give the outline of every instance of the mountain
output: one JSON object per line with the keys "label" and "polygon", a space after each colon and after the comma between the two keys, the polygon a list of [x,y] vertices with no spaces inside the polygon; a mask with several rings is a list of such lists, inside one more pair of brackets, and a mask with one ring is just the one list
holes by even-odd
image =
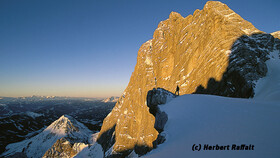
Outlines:
{"label": "mountain", "polygon": [[109,102],[117,102],[119,98],[120,97],[116,97],[112,96],[112,97],[107,98],[102,101],[106,103]]}
{"label": "mountain", "polygon": [[[17,143],[10,144],[6,147],[6,151],[0,156],[11,156],[15,154],[21,153],[26,155],[27,157],[31,157],[38,158],[43,156],[47,157],[51,157],[59,155],[60,156],[65,155],[66,152],[71,157],[87,145],[84,144],[89,144],[91,141],[90,137],[92,133],[89,129],[79,122],[75,120],[75,119],[68,115],[62,115],[59,119],[55,121],[40,133],[33,137]],[[60,146],[65,149],[64,153],[62,153]],[[57,154],[61,152],[62,154]]]}
{"label": "mountain", "polygon": [[[176,12],[172,12],[167,20],[161,21],[154,33],[153,38],[142,45],[138,52],[137,63],[131,77],[128,85],[113,109],[104,120],[102,127],[97,140],[102,146],[105,153],[111,153],[106,156],[124,156],[129,154],[133,151],[137,154],[142,155],[149,151],[156,146],[159,136],[160,131],[155,128],[156,117],[151,113],[146,101],[147,97],[149,91],[155,88],[161,88],[174,93],[178,84],[180,88],[180,94],[189,94],[193,93],[204,94],[210,94],[230,97],[249,98],[253,98],[257,93],[256,89],[257,83],[261,78],[265,78],[271,71],[267,62],[274,58],[279,58],[280,40],[267,33],[261,31],[256,28],[249,22],[245,20],[223,3],[214,1],[208,1],[202,10],[196,10],[193,14],[184,18]],[[270,54],[274,51],[274,55]]]}

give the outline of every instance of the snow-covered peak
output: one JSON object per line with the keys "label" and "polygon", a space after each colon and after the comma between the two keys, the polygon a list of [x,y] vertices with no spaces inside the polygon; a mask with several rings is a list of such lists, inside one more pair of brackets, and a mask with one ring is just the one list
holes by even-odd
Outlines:
{"label": "snow-covered peak", "polygon": [[54,121],[51,125],[47,127],[44,131],[49,131],[54,134],[61,134],[63,135],[70,132],[78,132],[79,130],[79,125],[76,120],[71,117],[72,116],[66,115],[62,115],[58,120]]}

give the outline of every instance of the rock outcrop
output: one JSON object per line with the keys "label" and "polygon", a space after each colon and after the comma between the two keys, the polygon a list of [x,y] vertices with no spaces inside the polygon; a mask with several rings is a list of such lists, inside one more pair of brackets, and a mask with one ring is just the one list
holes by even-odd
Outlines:
{"label": "rock outcrop", "polygon": [[146,103],[147,101],[147,106],[150,108],[156,108],[158,105],[163,104],[164,104],[173,98],[175,98],[175,94],[172,93],[164,89],[160,88],[153,88],[153,90],[148,91],[147,96]]}
{"label": "rock outcrop", "polygon": [[67,138],[63,138],[65,137],[62,138],[57,140],[49,150],[44,154],[43,158],[49,158],[53,157],[54,158],[58,157],[69,158],[74,156],[78,153],[84,148],[89,146],[83,143],[74,143],[74,144],[67,140]]}
{"label": "rock outcrop", "polygon": [[158,105],[165,104],[169,101],[176,97],[175,93],[174,95],[173,93],[161,88],[155,88],[152,90],[148,91],[147,96],[146,102],[148,107],[149,107],[149,111],[155,118],[155,122],[154,127],[159,133],[163,131],[165,125],[168,119],[168,117],[166,113],[161,111]]}
{"label": "rock outcrop", "polygon": [[112,155],[124,156],[134,150],[138,154],[143,154],[156,146],[152,143],[157,140],[159,132],[155,128],[155,116],[150,113],[148,105],[154,100],[147,100],[148,91],[158,87],[163,88],[171,92],[175,92],[177,84],[180,88],[180,94],[201,93],[213,94],[234,97],[254,97],[254,82],[266,75],[267,68],[264,62],[268,59],[267,54],[272,51],[279,48],[279,40],[257,29],[249,22],[243,19],[226,5],[220,2],[211,1],[206,3],[203,10],[196,10],[193,14],[184,18],[179,13],[172,12],[167,20],[160,22],[154,33],[153,38],[142,45],[139,50],[136,65],[127,87],[111,112],[105,119],[97,140],[101,144],[105,152],[110,149]]}

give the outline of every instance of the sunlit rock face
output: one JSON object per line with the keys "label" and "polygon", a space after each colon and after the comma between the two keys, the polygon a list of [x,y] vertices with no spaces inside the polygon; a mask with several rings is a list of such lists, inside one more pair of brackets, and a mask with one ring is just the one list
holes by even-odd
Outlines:
{"label": "sunlit rock face", "polygon": [[[276,48],[277,41],[270,34],[265,34],[257,29],[249,22],[243,19],[226,5],[220,2],[208,1],[202,10],[196,10],[193,14],[184,18],[176,12],[172,12],[167,20],[161,21],[154,33],[153,38],[142,45],[138,52],[137,63],[131,76],[130,81],[127,87],[111,112],[104,121],[100,132],[98,141],[102,146],[105,151],[110,150],[110,154],[118,154],[122,153],[126,155],[134,149],[138,154],[142,154],[153,148],[153,142],[157,139],[158,131],[154,128],[155,118],[149,111],[146,101],[148,91],[154,88],[159,87],[174,93],[178,84],[180,88],[180,95],[194,93],[199,93],[196,88],[200,87],[200,92],[235,97],[253,97],[254,81],[266,75],[266,66],[261,64],[266,60],[264,53]],[[252,56],[254,60],[250,60],[248,65],[246,62],[238,63],[244,56],[243,52]],[[238,70],[227,74],[229,67],[234,69],[235,65],[240,68]],[[238,89],[239,79],[242,79],[242,84],[246,87],[242,90]],[[216,91],[206,89],[212,86],[210,80],[214,82],[214,87],[218,87]],[[244,76],[246,71],[254,76]],[[263,44],[266,42],[272,42],[271,45]],[[224,84],[215,85],[221,81]],[[234,51],[237,51],[234,57]],[[227,76],[226,80],[222,79]]]}
{"label": "sunlit rock face", "polygon": [[68,141],[66,137],[65,139],[64,137],[62,138],[57,140],[48,151],[44,154],[43,158],[58,157],[68,158],[73,157],[83,149],[88,146],[89,145],[87,145],[83,143],[71,143],[71,141]]}

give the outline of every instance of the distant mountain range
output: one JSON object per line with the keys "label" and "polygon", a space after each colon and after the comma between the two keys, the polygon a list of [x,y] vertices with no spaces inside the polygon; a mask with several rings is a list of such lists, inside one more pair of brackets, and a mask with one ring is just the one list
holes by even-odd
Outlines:
{"label": "distant mountain range", "polygon": [[100,100],[103,98],[95,98],[79,97],[70,97],[64,96],[66,97],[62,96],[40,96],[32,95],[34,96],[18,97],[7,97],[1,96],[0,98],[0,102],[4,102],[17,101],[32,101],[49,100],[64,100],[68,99],[71,100],[76,99],[92,101],[96,100]]}
{"label": "distant mountain range", "polygon": [[117,102],[119,98],[120,97],[116,97],[112,96],[112,97],[107,98],[102,101],[106,103],[109,102]]}

